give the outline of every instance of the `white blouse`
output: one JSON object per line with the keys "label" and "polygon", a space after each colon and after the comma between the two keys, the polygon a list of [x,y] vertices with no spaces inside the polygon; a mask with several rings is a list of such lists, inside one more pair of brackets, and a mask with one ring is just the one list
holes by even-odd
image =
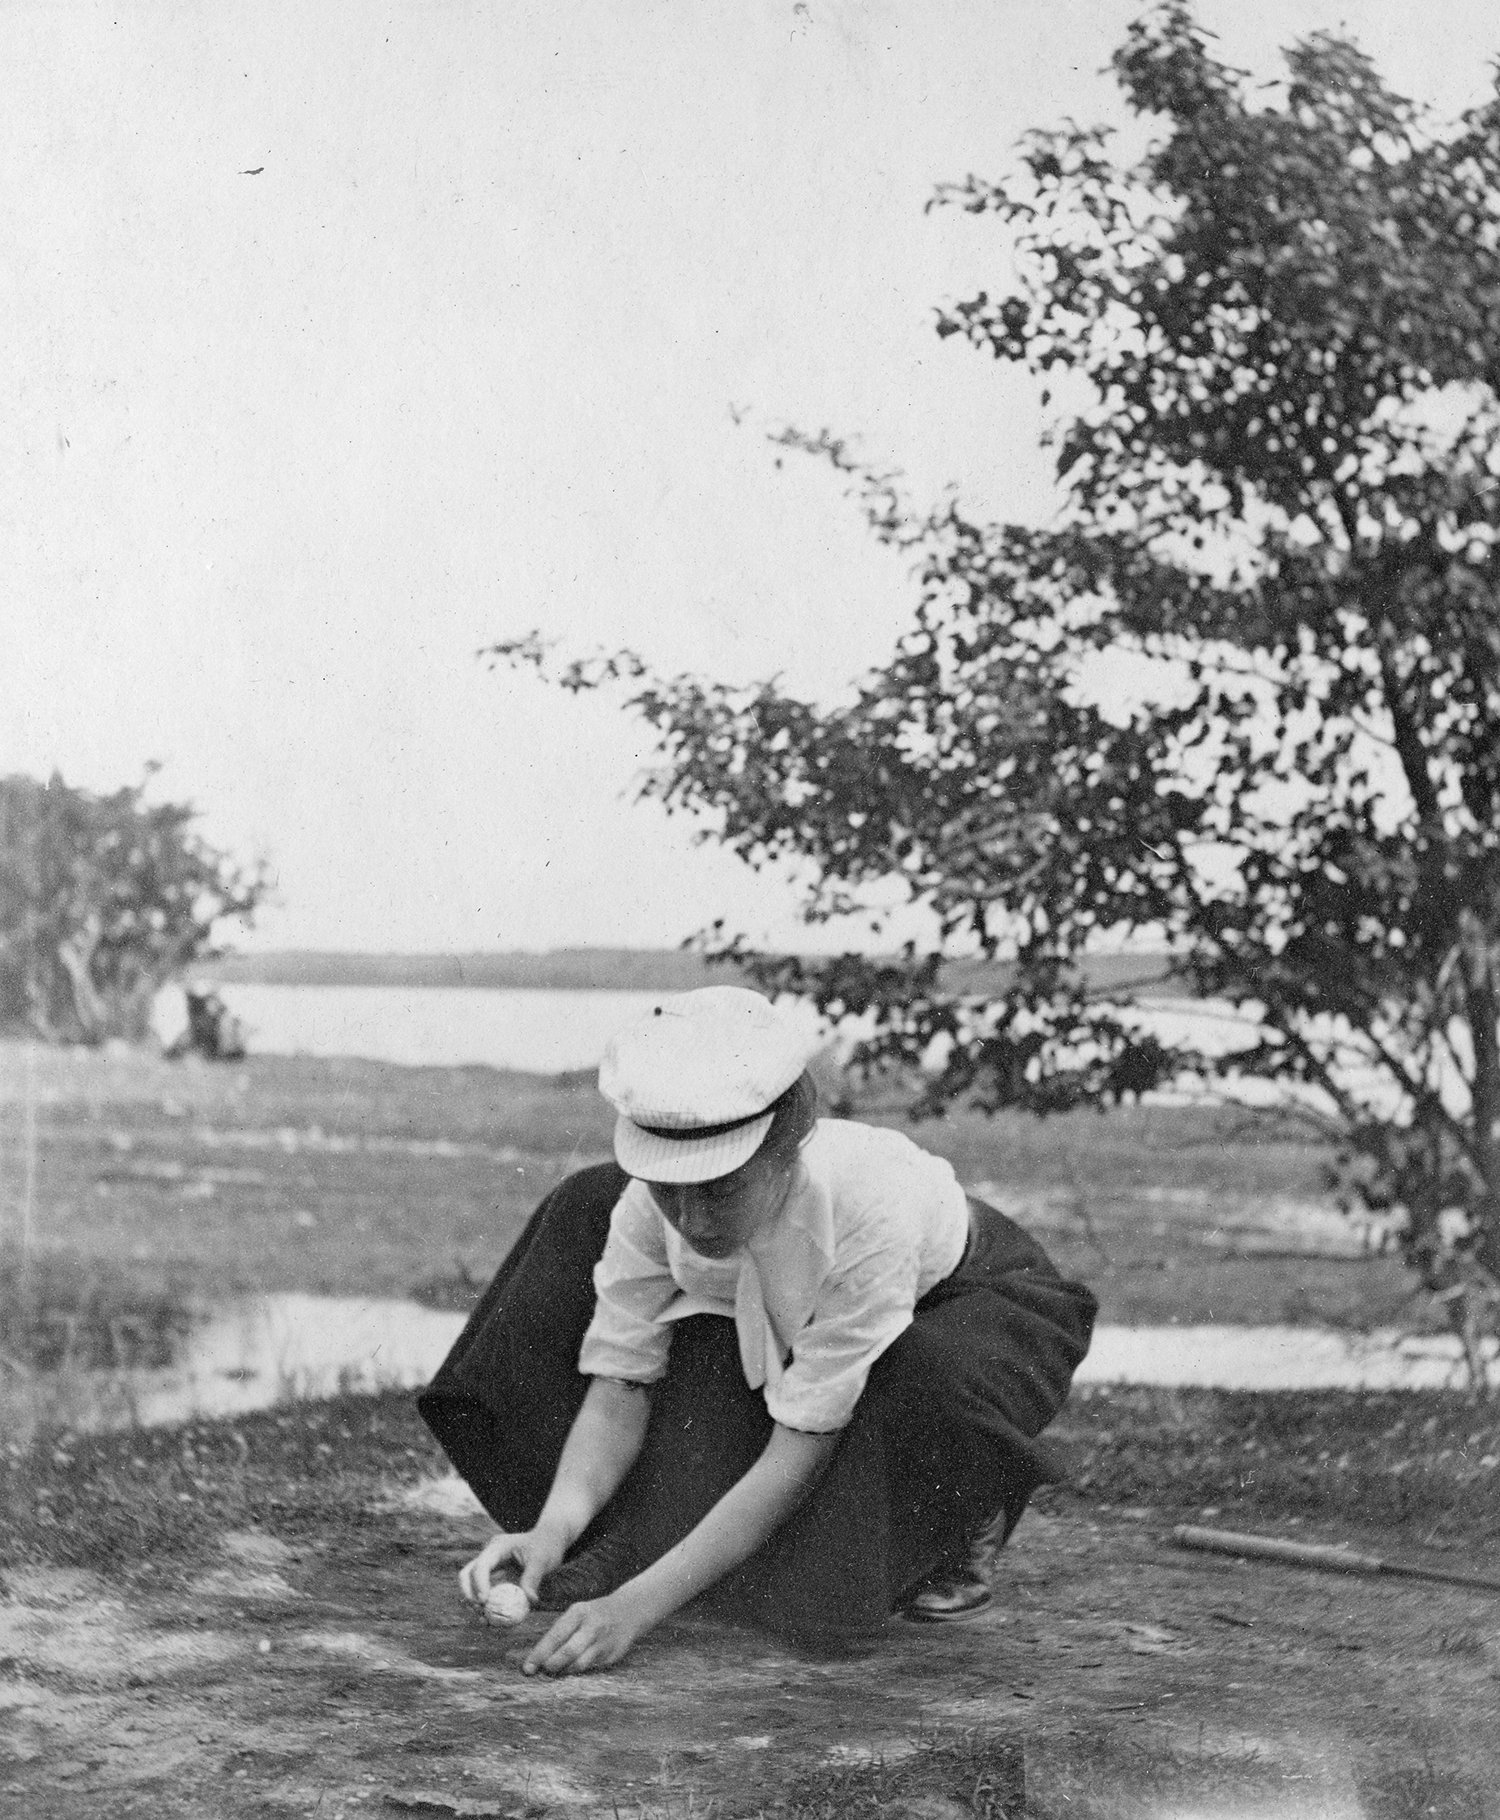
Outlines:
{"label": "white blouse", "polygon": [[901,1133],[857,1123],[820,1119],[801,1150],[797,1175],[782,1211],[735,1256],[717,1261],[697,1256],[662,1216],[643,1181],[631,1181],[613,1211],[609,1237],[594,1274],[597,1307],[580,1352],[581,1372],[649,1384],[667,1370],[671,1321],[706,1312],[735,1319],[746,1382],[763,1390],[772,1419],[795,1429],[827,1433],[848,1424],[873,1363],[911,1322],[916,1301],[955,1270],[966,1249],[969,1226],[967,1198],[948,1161],[925,1152]]}

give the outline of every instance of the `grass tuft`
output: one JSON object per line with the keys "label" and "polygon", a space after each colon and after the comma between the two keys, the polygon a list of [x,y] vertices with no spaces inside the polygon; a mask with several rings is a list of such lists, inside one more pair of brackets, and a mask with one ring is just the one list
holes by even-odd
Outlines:
{"label": "grass tuft", "polygon": [[892,1812],[922,1814],[937,1820],[949,1811],[974,1816],[976,1820],[1019,1820],[1027,1812],[1024,1750],[1020,1741],[983,1731],[924,1733],[914,1751],[895,1758],[825,1764],[792,1783],[777,1803],[763,1811],[769,1820],[875,1820]]}
{"label": "grass tuft", "polygon": [[168,1365],[193,1323],[191,1292],[181,1280],[70,1252],[40,1250],[23,1257],[19,1246],[0,1244],[0,1334],[4,1335],[5,1368],[13,1373],[146,1369]]}
{"label": "grass tuft", "polygon": [[1070,1472],[1068,1484],[1049,1496],[1096,1506],[1145,1506],[1178,1516],[1211,1508],[1224,1517],[1287,1519],[1410,1530],[1427,1539],[1458,1538],[1480,1541],[1500,1539],[1500,1409],[1471,1405],[1454,1393],[1329,1391],[1261,1393],[1109,1386],[1077,1391],[1048,1437],[1062,1450]]}
{"label": "grass tuft", "polygon": [[288,1405],[230,1420],[92,1436],[57,1433],[0,1448],[0,1570],[39,1562],[126,1574],[211,1553],[223,1530],[259,1526],[288,1539],[399,1523],[379,1507],[392,1488],[441,1470],[444,1463],[405,1392]]}

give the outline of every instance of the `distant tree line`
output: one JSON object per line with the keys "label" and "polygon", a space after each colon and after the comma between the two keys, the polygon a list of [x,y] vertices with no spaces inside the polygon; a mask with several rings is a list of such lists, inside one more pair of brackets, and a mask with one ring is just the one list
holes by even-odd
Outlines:
{"label": "distant tree line", "polygon": [[540,952],[496,951],[429,953],[365,953],[297,949],[225,956],[200,969],[203,976],[221,984],[248,983],[284,986],[350,986],[404,988],[687,991],[722,978],[702,956],[675,949],[573,948]]}
{"label": "distant tree line", "polygon": [[50,1042],[96,1044],[114,1038],[137,1042],[149,1035],[152,1002],[162,985],[214,950],[215,928],[226,919],[250,919],[268,887],[263,868],[243,868],[194,832],[196,813],[189,804],[148,802],[147,781],[100,795],[69,785],[56,773],[46,783],[20,774],[0,779],[0,1029],[28,1033]]}
{"label": "distant tree line", "polygon": [[[201,977],[214,983],[314,987],[342,986],[570,991],[591,990],[681,992],[724,981],[724,964],[692,950],[582,947],[539,951],[503,950],[435,953],[382,952],[374,953],[295,949],[223,955],[195,969]],[[1125,956],[1088,956],[1084,963],[1092,980],[1102,988],[1134,989],[1155,981],[1166,994],[1178,984],[1168,977],[1169,958],[1164,954],[1138,953]],[[1002,990],[1015,970],[1005,964],[974,960],[954,963],[953,974],[969,990]]]}

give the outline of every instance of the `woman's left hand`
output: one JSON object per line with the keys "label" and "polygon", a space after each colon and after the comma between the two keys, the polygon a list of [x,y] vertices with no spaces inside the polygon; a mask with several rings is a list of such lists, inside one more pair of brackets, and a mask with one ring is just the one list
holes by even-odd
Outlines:
{"label": "woman's left hand", "polygon": [[565,1675],[606,1668],[621,1660],[643,1633],[650,1628],[650,1622],[625,1587],[600,1599],[577,1602],[566,1609],[530,1650],[521,1666],[525,1674]]}

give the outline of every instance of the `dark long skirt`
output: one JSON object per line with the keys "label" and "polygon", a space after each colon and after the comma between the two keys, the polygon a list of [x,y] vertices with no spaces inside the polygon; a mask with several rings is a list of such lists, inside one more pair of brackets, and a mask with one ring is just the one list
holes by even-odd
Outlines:
{"label": "dark long skirt", "polygon": [[[918,1303],[913,1322],[877,1361],[827,1471],[808,1499],[757,1553],[704,1597],[714,1609],[794,1640],[826,1645],[879,1631],[893,1608],[935,1571],[962,1559],[972,1538],[995,1519],[1007,1536],[1036,1486],[1061,1476],[1037,1436],[1059,1410],[1089,1341],[1096,1303],[1086,1287],[1061,1279],[1040,1246],[1003,1214],[975,1200],[971,1243],[962,1265]],[[506,1531],[529,1530],[541,1512],[567,1434],[589,1385],[576,1363],[594,1308],[592,1275],[627,1177],[611,1164],[575,1173],[545,1199],[499,1270],[418,1405],[424,1420],[493,1519]],[[733,1320],[705,1314],[675,1322],[667,1375],[654,1388],[643,1451],[614,1498],[576,1545],[575,1554],[608,1531],[619,1534],[642,1564],[658,1558],[691,1528],[760,1455],[772,1431],[762,1392],[746,1386]]]}

